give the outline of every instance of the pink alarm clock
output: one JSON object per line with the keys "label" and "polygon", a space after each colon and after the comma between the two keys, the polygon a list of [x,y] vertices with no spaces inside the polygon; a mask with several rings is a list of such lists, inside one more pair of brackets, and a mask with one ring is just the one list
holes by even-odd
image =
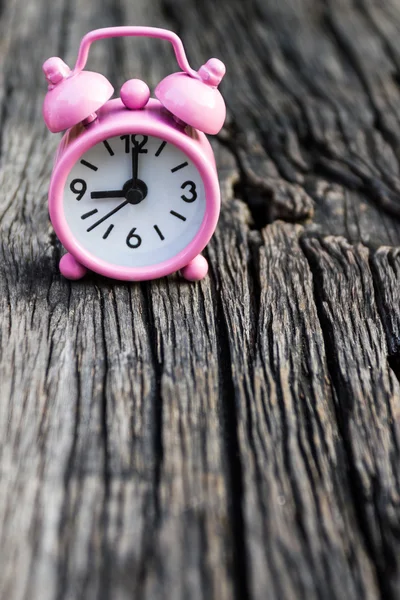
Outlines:
{"label": "pink alarm clock", "polygon": [[[209,241],[216,227],[220,209],[220,192],[213,151],[205,134],[216,134],[222,129],[226,113],[224,101],[217,87],[225,73],[225,67],[219,59],[212,58],[196,72],[189,66],[180,37],[170,31],[147,27],[115,27],[91,31],[82,40],[73,72],[60,58],[52,57],[42,65],[49,86],[44,103],[43,112],[45,122],[51,133],[66,130],[58,148],[49,191],[49,213],[56,234],[68,252],[60,260],[60,271],[68,279],[78,279],[84,276],[88,269],[112,278],[136,281],[157,278],[178,271],[188,280],[200,280],[207,274],[208,265],[201,253]],[[121,88],[120,98],[111,100],[114,89],[104,75],[84,70],[91,43],[96,40],[122,36],[140,36],[164,39],[172,43],[177,61],[182,71],[168,76],[155,89],[156,99],[151,99],[148,86],[139,79],[128,80]]]}

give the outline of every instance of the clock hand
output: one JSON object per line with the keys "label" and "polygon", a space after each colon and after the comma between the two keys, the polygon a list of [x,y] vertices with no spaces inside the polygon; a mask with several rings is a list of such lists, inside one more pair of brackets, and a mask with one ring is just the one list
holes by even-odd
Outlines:
{"label": "clock hand", "polygon": [[130,201],[126,200],[123,202],[115,208],[100,219],[92,225],[87,229],[87,232],[89,232],[113,215],[129,203],[129,202]]}
{"label": "clock hand", "polygon": [[137,186],[138,174],[138,162],[139,148],[138,144],[133,144],[132,147],[132,152],[131,156],[132,160],[132,186],[135,187]]}
{"label": "clock hand", "polygon": [[125,194],[123,190],[112,190],[108,191],[99,191],[91,192],[91,197],[92,199],[113,198],[121,198],[125,197]]}

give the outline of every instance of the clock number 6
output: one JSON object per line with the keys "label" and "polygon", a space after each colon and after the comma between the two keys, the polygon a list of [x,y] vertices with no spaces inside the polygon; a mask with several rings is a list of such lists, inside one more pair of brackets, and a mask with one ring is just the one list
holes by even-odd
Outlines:
{"label": "clock number 6", "polygon": [[83,196],[87,190],[87,186],[86,182],[82,179],[75,179],[70,183],[70,188],[73,193],[77,195],[76,199],[79,201]]}
{"label": "clock number 6", "polygon": [[[142,239],[136,233],[135,235],[136,228],[133,228],[129,233],[126,239],[126,243],[130,248],[134,249],[138,248],[141,244],[142,243]],[[134,240],[133,244],[132,240]]]}
{"label": "clock number 6", "polygon": [[188,194],[189,192],[191,195],[191,197],[187,197],[186,195],[181,195],[182,200],[183,200],[188,203],[190,203],[194,202],[197,198],[196,186],[194,182],[190,181],[186,181],[181,185],[181,189],[184,189],[189,188]]}

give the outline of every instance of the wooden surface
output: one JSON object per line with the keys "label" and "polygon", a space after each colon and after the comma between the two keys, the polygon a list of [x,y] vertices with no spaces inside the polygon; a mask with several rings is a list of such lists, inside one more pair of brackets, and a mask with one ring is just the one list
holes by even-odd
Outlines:
{"label": "wooden surface", "polygon": [[[79,0],[1,0],[0,7],[0,571],[1,600],[156,600],[375,599],[393,600],[400,597],[400,59],[400,0],[389,0]],[[175,277],[149,283],[123,284],[92,275],[77,284],[62,280],[56,268],[62,251],[49,222],[45,198],[58,137],[49,135],[40,118],[45,87],[40,66],[47,57],[59,54],[72,66],[81,37],[92,28],[122,23],[169,27],[182,36],[191,63],[197,67],[214,54],[226,62],[228,73],[222,88],[229,110],[227,126],[214,143],[223,194],[222,218],[207,251],[211,274],[202,284],[187,284]],[[153,87],[176,67],[171,49],[160,41],[132,40],[94,44],[88,67],[103,72],[118,88],[128,77],[142,77]]]}

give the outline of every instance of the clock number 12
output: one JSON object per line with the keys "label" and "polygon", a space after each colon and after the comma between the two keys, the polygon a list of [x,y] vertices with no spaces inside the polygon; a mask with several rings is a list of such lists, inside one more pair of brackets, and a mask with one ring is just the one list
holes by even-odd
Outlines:
{"label": "clock number 12", "polygon": [[[131,135],[126,135],[120,136],[120,140],[125,141],[125,151],[127,154],[130,153],[130,148],[131,144],[138,148],[138,153],[146,153],[149,151],[143,147],[148,143],[148,136],[137,134]],[[144,138],[140,141],[137,141],[136,138],[137,135],[141,138]]]}

